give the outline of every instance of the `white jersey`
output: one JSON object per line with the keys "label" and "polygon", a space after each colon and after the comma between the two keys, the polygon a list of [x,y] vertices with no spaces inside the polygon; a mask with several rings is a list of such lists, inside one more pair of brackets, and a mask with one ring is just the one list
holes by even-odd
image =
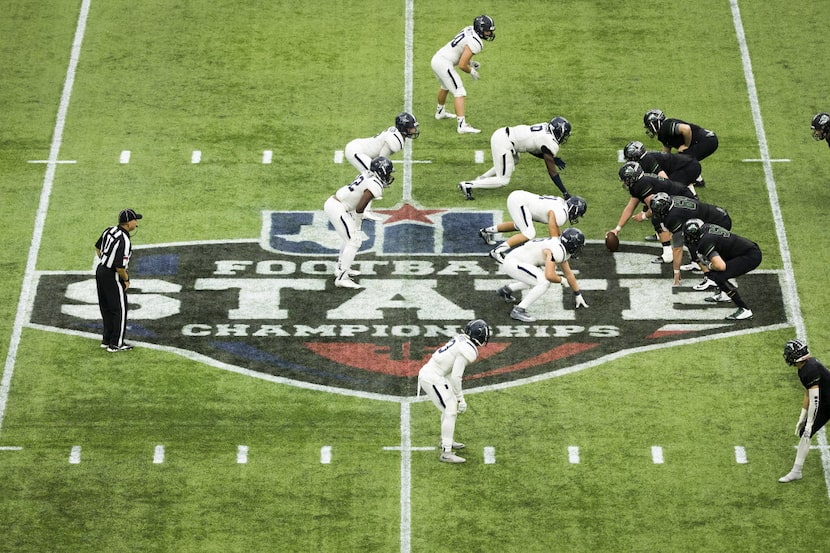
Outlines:
{"label": "white jersey", "polygon": [[334,196],[338,200],[346,207],[348,211],[354,212],[358,206],[365,190],[369,190],[375,199],[379,199],[382,197],[383,185],[381,181],[374,172],[366,171],[362,173],[351,183],[338,189]]}
{"label": "white jersey", "polygon": [[349,142],[346,149],[353,152],[365,155],[372,159],[381,156],[387,157],[401,150],[404,146],[404,138],[400,132],[396,127],[390,127],[372,137],[355,139]]}
{"label": "white jersey", "polygon": [[472,26],[467,26],[460,31],[453,39],[435,53],[453,63],[453,67],[458,64],[462,55],[465,46],[469,47],[474,55],[480,53],[483,48],[483,43],[474,30]]}
{"label": "white jersey", "polygon": [[553,260],[557,263],[561,263],[570,259],[570,255],[565,249],[558,236],[548,238],[531,240],[520,246],[510,251],[505,257],[509,258],[517,263],[524,263],[539,267],[543,267],[546,263],[546,259],[543,250],[548,249],[552,252]]}
{"label": "white jersey", "polygon": [[543,151],[547,150],[555,157],[559,150],[559,144],[551,133],[547,122],[532,125],[521,125],[511,126],[507,128],[509,137],[514,145],[516,151],[520,153],[525,152],[537,155],[542,155]]}
{"label": "white jersey", "polygon": [[[443,346],[434,352],[427,364],[424,368],[430,370],[435,374],[442,377],[447,377],[453,373],[453,370],[459,357],[463,358],[464,365],[472,363],[477,359],[478,351],[476,346],[469,338],[466,334],[459,334],[453,338]],[[463,376],[459,374],[458,377]]]}
{"label": "white jersey", "polygon": [[568,221],[568,207],[565,199],[557,196],[544,196],[521,190],[515,190],[508,195],[507,202],[508,210],[514,222],[519,225],[529,225],[528,216],[534,221],[548,225],[548,212],[553,211],[557,225],[562,228]]}

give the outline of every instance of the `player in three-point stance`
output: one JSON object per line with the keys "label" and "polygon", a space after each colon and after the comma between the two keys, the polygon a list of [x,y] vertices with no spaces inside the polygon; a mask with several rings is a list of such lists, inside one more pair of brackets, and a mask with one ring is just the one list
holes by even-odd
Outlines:
{"label": "player in three-point stance", "polygon": [[779,482],[786,483],[801,479],[803,466],[810,448],[810,438],[830,420],[830,371],[819,361],[810,355],[807,344],[804,340],[798,339],[788,340],[784,347],[783,356],[786,363],[797,368],[798,377],[805,389],[799,418],[795,430],[795,435],[800,438],[794,463],[791,471],[779,479]]}
{"label": "player in three-point stance", "polygon": [[465,459],[455,454],[454,450],[464,449],[465,444],[454,441],[455,426],[458,414],[466,412],[467,406],[462,389],[462,378],[467,365],[476,361],[478,357],[478,348],[487,344],[491,335],[491,329],[485,321],[478,319],[468,322],[462,334],[458,334],[433,353],[428,362],[420,369],[418,378],[419,386],[426,394],[441,413],[441,452],[439,461],[449,463],[465,463]]}

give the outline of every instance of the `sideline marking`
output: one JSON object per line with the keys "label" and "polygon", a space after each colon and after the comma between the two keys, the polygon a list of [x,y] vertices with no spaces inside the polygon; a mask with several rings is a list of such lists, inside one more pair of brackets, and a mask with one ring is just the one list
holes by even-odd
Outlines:
{"label": "sideline marking", "polygon": [[153,464],[161,464],[164,462],[165,454],[165,449],[163,445],[156,445],[154,451],[153,460]]}
{"label": "sideline marking", "polygon": [[484,464],[496,464],[495,451],[495,447],[488,446],[484,448],[483,452],[484,456]]}
{"label": "sideline marking", "polygon": [[39,203],[34,222],[32,241],[29,251],[16,313],[13,325],[2,377],[0,381],[0,432],[3,424],[16,358],[20,343],[24,321],[29,319],[34,298],[35,271],[53,184],[57,166],[64,128],[87,21],[91,0],[83,0],[79,14],[55,124]]}
{"label": "sideline marking", "polygon": [[320,464],[331,464],[332,456],[332,446],[328,445],[321,447],[320,454]]}
{"label": "sideline marking", "polygon": [[[779,245],[779,249],[785,274],[783,296],[785,300],[785,306],[789,308],[790,319],[794,321],[797,335],[806,339],[806,328],[801,311],[787,236],[779,202],[776,183],[773,175],[770,155],[760,110],[760,106],[747,44],[737,0],[730,0],[730,3],[736,35],[738,40],[753,120],[764,170],[765,179]],[[828,495],[830,499],[830,452],[824,426],[816,434],[818,443],[821,448],[821,459]]]}
{"label": "sideline marking", "polygon": [[130,160],[131,156],[131,151],[129,150],[123,150],[120,154],[119,159],[119,163],[122,164],[128,164]]}
{"label": "sideline marking", "polygon": [[237,464],[247,464],[248,458],[248,454],[249,448],[245,445],[238,445],[237,450]]}
{"label": "sideline marking", "polygon": [[76,445],[71,448],[70,455],[68,460],[69,464],[80,464],[81,460],[81,450],[82,450],[81,446]]}
{"label": "sideline marking", "polygon": [[568,446],[568,453],[569,463],[574,464],[580,464],[580,450],[578,446]]}
{"label": "sideline marking", "polygon": [[664,460],[663,451],[662,447],[658,446],[651,446],[652,459],[654,464],[664,464]]}
{"label": "sideline marking", "polygon": [[735,446],[734,451],[735,449],[735,456],[737,464],[747,464],[748,461],[745,449],[743,446]]}

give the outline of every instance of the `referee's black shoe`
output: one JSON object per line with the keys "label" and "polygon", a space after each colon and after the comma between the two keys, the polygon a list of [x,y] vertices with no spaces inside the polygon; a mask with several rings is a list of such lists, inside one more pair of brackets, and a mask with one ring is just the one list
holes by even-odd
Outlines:
{"label": "referee's black shoe", "polygon": [[107,351],[113,353],[113,352],[128,351],[133,349],[133,346],[125,343],[119,346],[109,346],[107,347]]}

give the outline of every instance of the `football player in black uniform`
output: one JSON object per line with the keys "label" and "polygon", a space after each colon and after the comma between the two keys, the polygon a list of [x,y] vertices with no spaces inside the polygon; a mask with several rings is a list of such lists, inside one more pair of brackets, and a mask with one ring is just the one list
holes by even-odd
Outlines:
{"label": "football player in black uniform", "polygon": [[818,141],[825,140],[830,148],[830,114],[822,111],[814,116],[811,122],[811,129],[813,138]]}
{"label": "football player in black uniform", "polygon": [[[653,193],[664,192],[670,195],[685,196],[691,198],[696,197],[694,189],[673,181],[646,174],[640,164],[634,161],[628,161],[619,170],[619,177],[623,184],[623,188],[627,190],[631,197],[621,214],[616,227],[610,231],[618,235],[629,219],[641,222],[649,218],[651,214],[650,209],[634,215],[637,206],[641,201],[648,209]],[[672,261],[671,243],[667,240],[663,245],[663,254],[654,259],[654,263],[668,263]]]}
{"label": "football player in black uniform", "polygon": [[[727,211],[720,207],[702,202],[698,199],[681,196],[670,196],[662,191],[652,196],[650,207],[652,214],[652,222],[662,242],[670,241],[672,248],[674,285],[680,285],[681,281],[680,273],[683,248],[683,226],[687,220],[698,218],[707,223],[715,224],[728,230],[732,229],[732,221]],[[717,286],[715,282],[705,276],[703,281],[692,288],[696,290],[704,290],[708,288]]]}
{"label": "football player in black uniform", "polygon": [[725,302],[732,301],[738,309],[725,318],[728,320],[742,320],[751,319],[753,314],[738,292],[737,286],[728,281],[753,270],[759,266],[762,260],[762,252],[756,243],[717,225],[706,223],[699,219],[690,219],[683,226],[684,241],[693,259],[697,259],[704,268],[705,274],[718,285],[721,292],[705,300],[709,302]]}
{"label": "football player in black uniform", "polygon": [[641,141],[631,141],[624,147],[623,153],[626,160],[639,162],[645,172],[689,186],[696,186],[701,187],[705,186],[705,182],[701,177],[701,165],[699,161],[688,155],[684,155],[667,152],[648,151]]}
{"label": "football player in black uniform", "polygon": [[656,136],[663,146],[663,152],[669,152],[673,149],[677,149],[677,152],[693,157],[699,161],[701,161],[716,151],[718,147],[718,138],[714,132],[691,123],[678,119],[666,118],[664,112],[658,109],[651,109],[644,114],[644,125],[647,135],[652,138]]}
{"label": "football player in black uniform", "polygon": [[801,479],[803,465],[810,448],[810,438],[830,420],[830,371],[819,361],[810,355],[807,344],[804,340],[798,339],[788,340],[784,347],[783,356],[786,363],[797,368],[799,378],[805,389],[799,418],[795,430],[795,435],[800,438],[795,460],[791,471],[786,475],[780,478],[779,482],[785,483]]}

